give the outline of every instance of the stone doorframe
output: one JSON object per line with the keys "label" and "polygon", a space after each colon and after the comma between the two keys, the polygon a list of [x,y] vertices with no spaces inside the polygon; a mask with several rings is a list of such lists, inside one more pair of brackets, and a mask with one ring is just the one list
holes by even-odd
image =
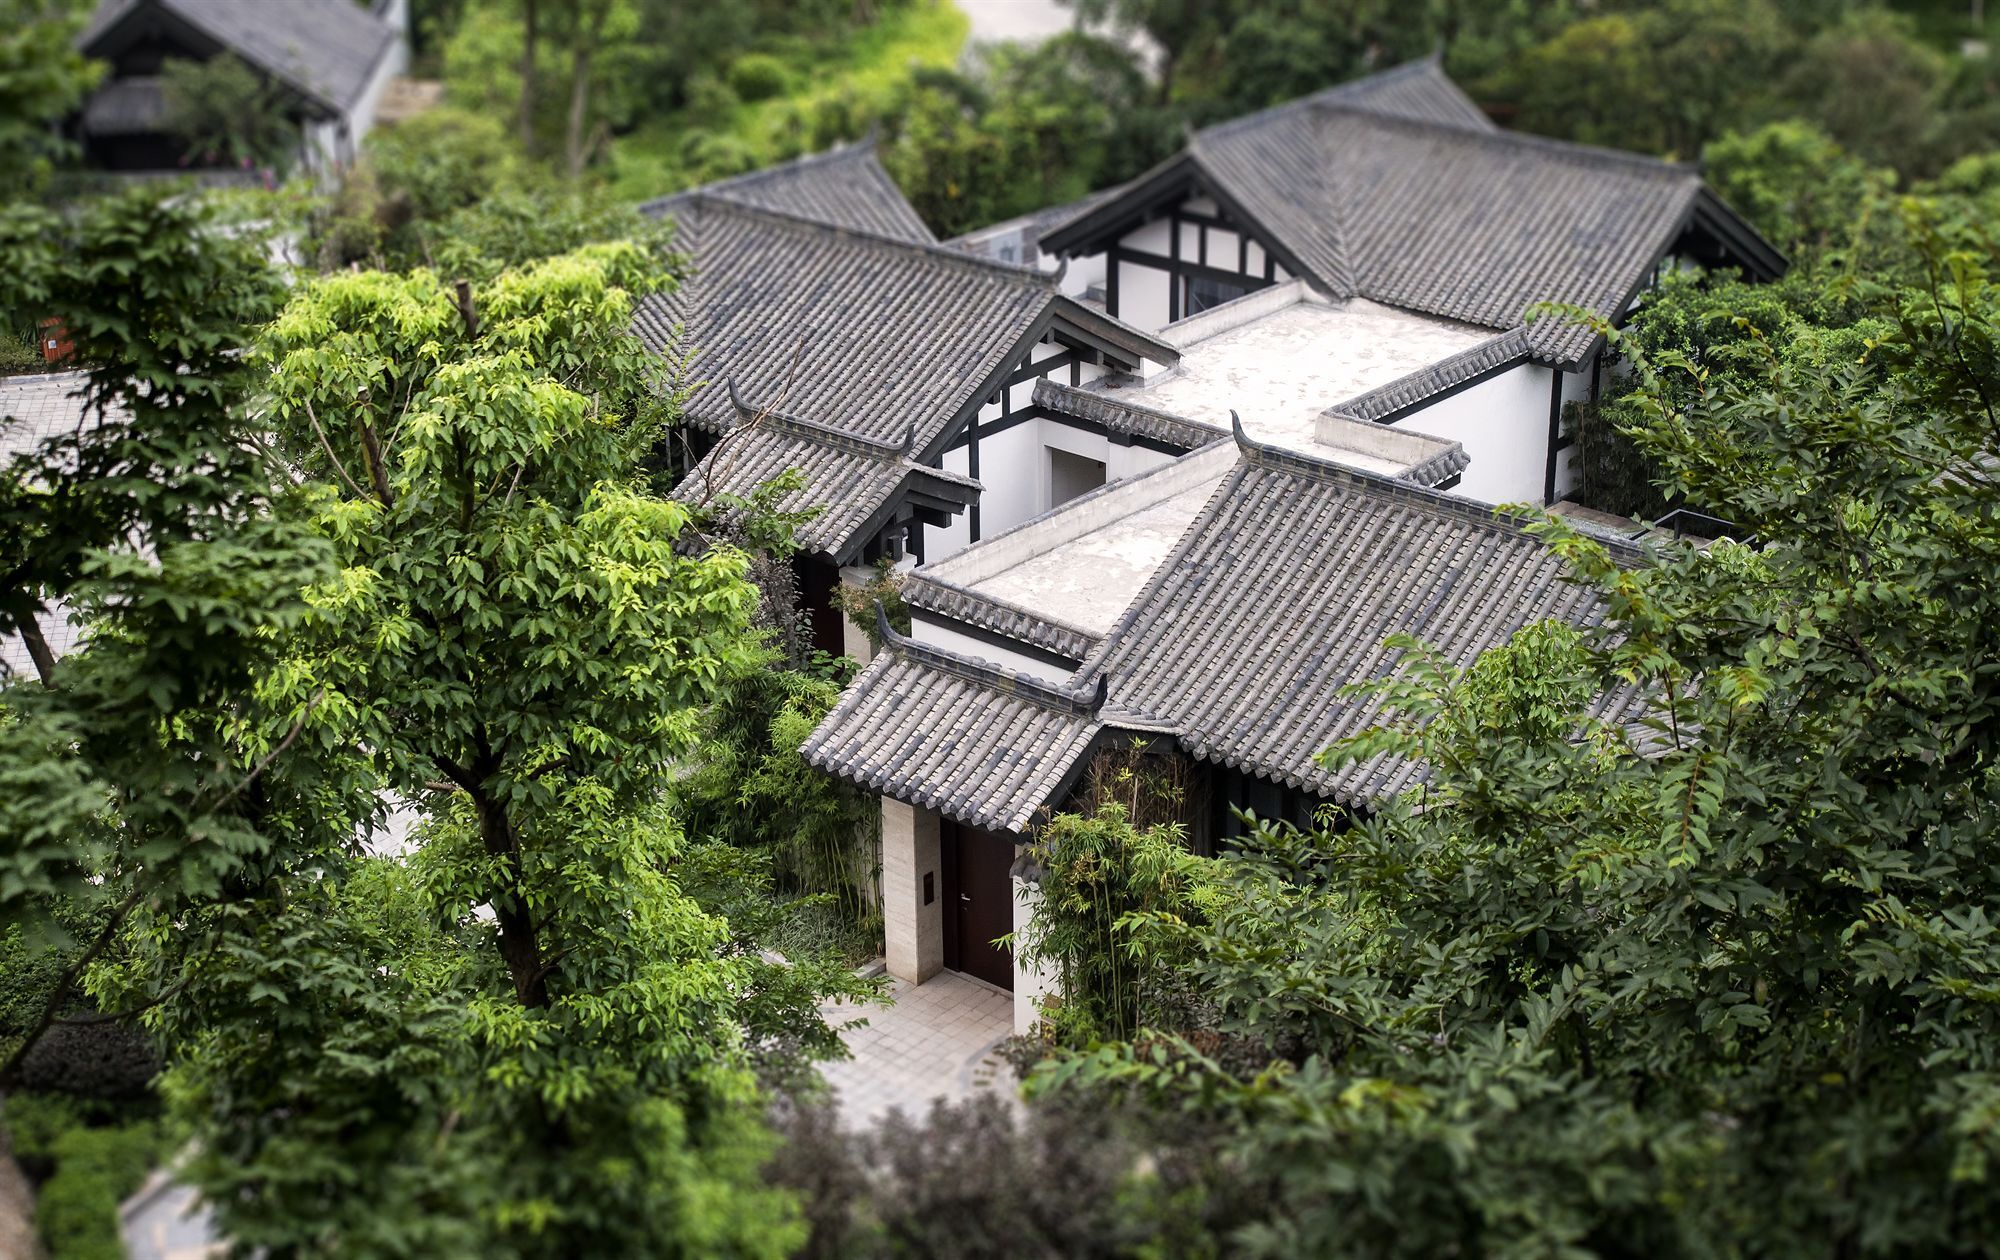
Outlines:
{"label": "stone doorframe", "polygon": [[[937,975],[944,967],[944,890],[941,854],[941,817],[936,811],[883,796],[881,800],[881,861],[886,970],[894,977],[919,985]],[[1016,1034],[1025,1034],[1038,1017],[1041,997],[1056,990],[1055,978],[1038,967],[1025,966],[1017,954],[1014,961],[1014,1022]],[[1016,876],[1012,878],[1015,932],[1021,931],[1040,903],[1039,885]]]}

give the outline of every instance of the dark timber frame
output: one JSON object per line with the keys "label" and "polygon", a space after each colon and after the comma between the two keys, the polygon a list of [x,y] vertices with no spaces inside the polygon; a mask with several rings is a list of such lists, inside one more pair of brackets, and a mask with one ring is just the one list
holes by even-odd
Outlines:
{"label": "dark timber frame", "polygon": [[[1128,262],[1168,273],[1168,323],[1185,317],[1185,291],[1190,280],[1207,279],[1243,287],[1248,293],[1276,283],[1276,269],[1281,266],[1294,277],[1311,273],[1204,171],[1194,157],[1184,153],[1143,176],[1125,193],[1043,237],[1040,245],[1044,252],[1073,256],[1102,253],[1106,256],[1106,309],[1115,316],[1120,312],[1119,262]],[[1123,238],[1147,223],[1164,219],[1169,225],[1169,252],[1165,256],[1120,245]],[[1237,234],[1237,271],[1218,266],[1209,258],[1207,234],[1209,227]],[[1182,257],[1182,226],[1197,226],[1195,258]],[[1205,197],[1219,208],[1215,216],[1181,209],[1186,201]],[[1265,255],[1261,276],[1250,270],[1247,247],[1254,241]]]}
{"label": "dark timber frame", "polygon": [[[1097,317],[1087,308],[1064,298],[1033,323],[995,370],[978,387],[921,457],[922,462],[942,467],[944,454],[964,447],[967,451],[967,474],[977,480],[981,474],[979,442],[982,436],[989,437],[1027,421],[1050,415],[1031,401],[1016,408],[1011,393],[1020,384],[1062,371],[1071,385],[1080,384],[1081,366],[1087,363],[1111,370],[1137,371],[1143,356],[1131,345],[1129,331],[1108,323],[1091,328]],[[982,539],[981,508],[976,500],[968,510],[970,542]],[[1178,362],[1178,353],[1161,342],[1152,346],[1169,362]],[[998,404],[1002,414],[982,423],[979,413],[988,404]],[[1057,353],[1036,361],[1036,347],[1048,343],[1059,347]],[[1067,417],[1053,417],[1064,423],[1072,423]]]}

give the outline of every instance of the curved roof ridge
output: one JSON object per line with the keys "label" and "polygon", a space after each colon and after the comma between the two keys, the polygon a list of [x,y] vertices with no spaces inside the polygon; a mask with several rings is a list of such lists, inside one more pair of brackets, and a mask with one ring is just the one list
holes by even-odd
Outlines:
{"label": "curved roof ridge", "polygon": [[651,199],[641,206],[696,194],[721,194],[730,189],[754,185],[807,168],[871,155],[875,148],[875,139],[872,134],[859,140],[836,142],[827,149],[799,154],[775,163]]}
{"label": "curved roof ridge", "polygon": [[[1251,113],[1220,121],[1203,128],[1196,134],[1229,135],[1251,126],[1267,124],[1330,102],[1350,103],[1353,98],[1364,99],[1373,90],[1414,77],[1433,77],[1456,93],[1464,94],[1443,70],[1440,55],[1435,51],[1379,71],[1331,85]],[[1489,122],[1485,128],[1470,125],[1454,128],[1474,134],[1498,128]],[[1466,103],[1477,112],[1477,107],[1466,97]],[[1438,123],[1437,126],[1450,128],[1451,124]]]}
{"label": "curved roof ridge", "polygon": [[[1499,508],[1422,484],[1270,444],[1261,443],[1249,437],[1237,413],[1232,411],[1232,432],[1244,463],[1330,484],[1339,484],[1382,496],[1508,536],[1535,541],[1527,526],[1502,514]],[[1622,558],[1637,559],[1643,551],[1636,543],[1620,544],[1600,538]],[[1199,518],[1189,527],[1188,536],[1196,534]]]}
{"label": "curved roof ridge", "polygon": [[1370,123],[1482,146],[1500,146],[1534,150],[1554,158],[1570,160],[1580,165],[1622,168],[1645,174],[1691,177],[1698,180],[1703,176],[1701,162],[1678,162],[1651,155],[1505,129],[1481,132],[1422,119],[1367,109],[1352,102],[1337,100],[1311,101],[1311,108],[1321,115],[1354,117]]}
{"label": "curved roof ridge", "polygon": [[1532,356],[1533,344],[1527,327],[1524,323],[1326,408],[1323,414],[1358,421],[1381,422],[1479,374]]}
{"label": "curved roof ridge", "polygon": [[1030,282],[1053,293],[1058,292],[1056,275],[1032,267],[977,255],[934,241],[929,242],[900,238],[849,226],[829,223],[799,214],[750,204],[715,194],[704,188],[676,195],[677,199],[696,205],[709,213],[721,212],[769,221],[783,226],[808,229],[821,235],[853,238],[866,244],[883,246],[936,258],[973,270],[999,274]]}
{"label": "curved roof ridge", "polygon": [[1082,687],[1057,685],[1016,670],[919,641],[896,632],[889,623],[886,612],[878,602],[876,609],[876,627],[885,651],[920,662],[975,684],[1001,691],[1054,712],[1081,717],[1093,717],[1105,704],[1108,676],[1100,672],[1092,685]]}

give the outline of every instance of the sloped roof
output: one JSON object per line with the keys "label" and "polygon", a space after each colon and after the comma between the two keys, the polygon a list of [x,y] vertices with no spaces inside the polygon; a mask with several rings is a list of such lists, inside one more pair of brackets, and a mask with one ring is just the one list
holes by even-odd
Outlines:
{"label": "sloped roof", "polygon": [[969,477],[913,461],[909,442],[887,443],[844,432],[795,417],[755,411],[739,400],[735,401],[743,424],[726,435],[677,488],[676,495],[694,504],[716,495],[746,496],[789,470],[799,470],[804,483],[775,504],[780,511],[822,509],[796,530],[796,539],[805,550],[844,559],[883,525],[891,509],[909,499],[944,513],[960,510],[976,499],[981,483]]}
{"label": "sloped roof", "polygon": [[[1691,167],[1529,137],[1385,117],[1348,106],[1323,103],[1263,125],[1212,129],[1193,138],[1187,158],[1281,244],[1308,276],[1336,297],[1363,296],[1384,304],[1498,329],[1512,329],[1537,302],[1562,300],[1613,320],[1689,220],[1703,184]],[[1584,357],[1595,340],[1591,330],[1549,318],[1529,327],[1530,348],[1541,361],[1570,364]]]}
{"label": "sloped roof", "polygon": [[1224,437],[1225,431],[1204,421],[1185,418],[1159,409],[1124,401],[1107,394],[1042,378],[1036,384],[1032,400],[1037,407],[1100,424],[1109,432],[1140,438],[1183,451],[1193,450]]}
{"label": "sloped roof", "polygon": [[680,216],[696,197],[710,197],[889,238],[929,244],[936,240],[878,161],[872,140],[841,145],[824,152],[642,203],[639,211],[653,217]]}
{"label": "sloped roof", "polygon": [[[1382,646],[1392,634],[1414,634],[1462,666],[1532,621],[1555,618],[1583,627],[1601,623],[1606,611],[1596,592],[1569,579],[1564,563],[1537,539],[1485,506],[1404,481],[1253,443],[1237,428],[1239,458],[1166,560],[1067,686],[1023,693],[1025,679],[931,646],[908,645],[857,677],[806,746],[809,761],[859,784],[972,822],[1019,831],[1073,782],[1094,739],[1105,731],[1172,736],[1188,754],[1355,807],[1403,790],[1421,780],[1421,765],[1382,759],[1329,772],[1314,761],[1316,753],[1380,720],[1379,702],[1339,695],[1348,684],[1388,676],[1401,655]],[[1626,722],[1643,706],[1629,689],[1600,698],[1592,712],[1606,721]],[[1100,687],[1105,699],[1058,722],[1041,692],[1078,697]],[[1636,547],[1606,540],[1622,562],[1637,562]]]}
{"label": "sloped roof", "polygon": [[88,134],[100,137],[142,134],[161,130],[167,113],[162,79],[148,76],[113,80],[94,91],[85,103],[82,118],[83,129]]}
{"label": "sloped roof", "polygon": [[1055,288],[1039,273],[935,247],[874,236],[702,196],[681,205],[677,243],[692,259],[693,275],[674,291],[645,298],[634,321],[644,343],[657,351],[675,347],[688,356],[683,373],[695,385],[684,412],[690,421],[713,432],[729,428],[738,419],[723,382],[732,377],[749,401],[879,441],[900,442],[914,422],[920,451],[941,433],[975,388],[997,369],[1052,305]]}
{"label": "sloped roof", "polygon": [[1021,832],[1043,803],[1063,793],[1103,726],[1095,715],[1102,693],[1055,687],[1001,667],[920,644],[883,628],[885,650],[860,674],[800,750],[809,763],[882,794],[943,812],[977,826]]}
{"label": "sloped roof", "polygon": [[1169,725],[1192,755],[1353,806],[1399,792],[1421,778],[1418,764],[1377,761],[1330,771],[1314,763],[1315,753],[1379,720],[1377,700],[1340,698],[1343,686],[1392,674],[1400,655],[1382,645],[1394,633],[1413,634],[1462,666],[1530,622],[1554,617],[1584,627],[1602,621],[1605,610],[1595,591],[1569,580],[1563,561],[1525,530],[1473,501],[1249,442],[1238,429],[1243,458],[1085,670],[1110,676],[1106,721],[1137,717]]}
{"label": "sloped roof", "polygon": [[86,53],[101,57],[127,18],[151,7],[183,21],[204,36],[331,111],[344,112],[362,97],[380,60],[398,38],[396,32],[375,13],[352,0],[104,0],[77,46]]}
{"label": "sloped roof", "polygon": [[[1564,302],[1615,320],[1661,256],[1700,211],[1757,258],[1783,260],[1704,189],[1698,169],[1625,153],[1498,131],[1430,62],[1422,62],[1202,130],[1180,154],[1044,238],[1045,247],[1060,251],[1090,240],[1197,178],[1232,212],[1261,228],[1278,259],[1334,298],[1362,296],[1380,303],[1501,330],[1514,329],[1536,302]],[[1530,349],[1537,360],[1573,367],[1596,343],[1591,330],[1548,318],[1529,326]]]}
{"label": "sloped roof", "polygon": [[1332,406],[1325,415],[1360,422],[1386,422],[1418,406],[1428,399],[1484,375],[1519,363],[1531,357],[1531,346],[1527,328],[1518,327]]}
{"label": "sloped roof", "polygon": [[[1039,336],[1056,326],[1132,359],[1177,360],[1174,349],[1059,294],[1050,275],[927,243],[890,238],[700,194],[677,203],[678,245],[692,257],[692,276],[673,292],[648,296],[635,314],[635,329],[649,349],[681,355],[680,374],[689,387],[683,413],[689,422],[711,432],[724,433],[744,420],[729,384],[752,411],[773,412],[883,447],[907,447],[907,460],[930,463]],[[877,469],[851,484],[829,470],[826,485],[851,497],[811,502],[829,507],[822,530],[848,520],[873,520],[885,485]],[[759,465],[782,456],[784,444],[773,434],[753,443]],[[791,450],[817,459],[815,440]],[[706,461],[690,477],[710,475]]]}

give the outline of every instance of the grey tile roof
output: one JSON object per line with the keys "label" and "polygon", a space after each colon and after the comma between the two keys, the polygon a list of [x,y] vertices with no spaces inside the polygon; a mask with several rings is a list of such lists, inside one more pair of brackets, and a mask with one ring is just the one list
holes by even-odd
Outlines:
{"label": "grey tile roof", "polygon": [[685,202],[678,216],[677,245],[691,256],[694,274],[673,293],[652,295],[641,304],[634,323],[643,340],[655,350],[675,345],[692,355],[683,372],[693,388],[685,406],[689,421],[716,432],[737,421],[722,381],[732,376],[750,401],[881,441],[899,442],[914,421],[920,450],[927,448],[1053,305],[1057,293],[1040,273],[948,250],[854,232],[703,196]]}
{"label": "grey tile roof", "polygon": [[89,53],[134,10],[152,6],[184,21],[220,45],[333,112],[346,112],[364,94],[380,61],[398,38],[394,30],[371,10],[351,0],[104,0],[77,44]]}
{"label": "grey tile roof", "polygon": [[918,568],[902,579],[901,595],[911,607],[936,613],[952,620],[978,627],[1080,663],[1098,647],[1101,639],[1081,629],[1038,616]]}
{"label": "grey tile roof", "polygon": [[82,117],[83,129],[90,135],[104,137],[156,132],[163,128],[166,112],[162,80],[155,77],[132,77],[110,81],[91,94],[85,104]]}
{"label": "grey tile roof", "polygon": [[[679,355],[687,421],[710,432],[726,432],[744,419],[729,393],[732,380],[753,410],[768,410],[884,447],[910,442],[909,455],[917,464],[936,460],[957,425],[969,418],[1029,346],[1058,320],[1093,343],[1119,347],[1134,360],[1175,361],[1175,349],[1061,295],[1049,275],[932,244],[885,237],[704,195],[687,198],[677,207],[677,242],[692,260],[692,275],[679,289],[645,298],[635,315],[634,327],[648,348]],[[806,469],[816,488],[846,494],[841,500],[798,500],[828,506],[824,529],[877,517],[891,492],[879,466],[849,459],[847,471]],[[777,467],[814,456],[807,447],[763,435],[745,468]]]}
{"label": "grey tile roof", "polygon": [[[1049,688],[933,648],[909,648],[859,675],[807,745],[809,761],[857,783],[964,819],[1018,830],[1073,781],[1095,735],[1105,730],[1169,733],[1192,755],[1352,806],[1407,789],[1423,777],[1421,765],[1382,759],[1329,772],[1314,761],[1316,753],[1380,719],[1377,701],[1339,695],[1347,684],[1389,676],[1400,656],[1382,645],[1394,633],[1414,634],[1462,666],[1531,621],[1554,618],[1588,627],[1606,613],[1596,593],[1570,580],[1562,560],[1522,529],[1479,504],[1408,483],[1247,441],[1238,429],[1239,458],[1173,551],[1066,688]],[[1618,691],[1599,698],[1593,712],[1607,720],[1629,723],[1642,708],[1634,692]],[[1063,723],[1043,694],[1063,695],[1080,710]],[[1094,683],[1106,696],[1085,715],[1077,699]],[[1609,542],[1620,562],[1637,563],[1635,546]]]}
{"label": "grey tile roof", "polygon": [[1349,420],[1379,422],[1399,416],[1437,395],[1480,376],[1527,360],[1532,354],[1527,328],[1519,327],[1328,408],[1327,414]]}
{"label": "grey tile roof", "polygon": [[706,196],[886,237],[928,244],[936,240],[879,163],[872,140],[838,146],[827,151],[643,203],[638,209],[653,217],[680,216],[694,198]]}
{"label": "grey tile roof", "polygon": [[[1279,260],[1336,299],[1360,295],[1385,304],[1502,330],[1515,329],[1537,302],[1562,302],[1614,320],[1679,233],[1699,214],[1723,227],[1749,254],[1782,263],[1768,245],[1704,189],[1697,169],[1623,153],[1499,131],[1427,60],[1197,132],[1180,155],[1043,237],[1047,247],[1068,250],[1121,223],[1189,177],[1199,177],[1231,211],[1259,226]],[[1529,346],[1536,360],[1571,367],[1592,352],[1594,333],[1550,317],[1528,325]]]}
{"label": "grey tile roof", "polygon": [[759,486],[794,468],[802,474],[804,483],[777,503],[779,510],[822,509],[797,530],[796,539],[805,550],[845,562],[873,537],[898,505],[908,499],[951,511],[975,501],[981,484],[970,477],[918,463],[910,457],[909,433],[904,443],[881,442],[780,413],[758,413],[740,400],[735,401],[740,421],[677,485],[675,497],[695,505],[719,495],[748,496]]}
{"label": "grey tile roof", "polygon": [[919,644],[889,632],[885,649],[854,681],[800,750],[809,763],[881,794],[939,811],[974,825],[1019,832],[1026,829],[1036,811],[1066,788],[1103,725],[1093,712],[1101,701],[1100,694],[1054,687],[1001,667]]}
{"label": "grey tile roof", "polygon": [[[1192,755],[1354,806],[1401,791],[1421,778],[1420,765],[1379,760],[1330,772],[1313,762],[1316,752],[1375,723],[1381,706],[1371,698],[1341,698],[1343,686],[1391,674],[1400,655],[1382,646],[1388,636],[1405,632],[1428,642],[1461,666],[1531,621],[1556,617],[1584,627],[1602,621],[1605,610],[1596,593],[1568,579],[1563,561],[1518,525],[1469,500],[1249,442],[1238,435],[1243,458],[1084,671],[1109,674],[1108,723],[1130,713],[1169,723]],[[1620,547],[1621,559],[1637,561],[1636,549]]]}
{"label": "grey tile roof", "polygon": [[1120,401],[1101,392],[1061,384],[1043,377],[1036,385],[1033,397],[1034,404],[1047,410],[1100,424],[1110,431],[1141,437],[1184,451],[1196,449],[1225,436],[1225,431],[1217,426],[1141,405]]}
{"label": "grey tile roof", "polygon": [[[1545,301],[1567,302],[1613,319],[1691,217],[1702,183],[1694,168],[1537,138],[1386,117],[1349,106],[1323,103],[1264,125],[1200,133],[1188,153],[1335,296],[1361,295],[1386,304],[1503,330],[1520,325],[1529,306]],[[1529,327],[1529,343],[1539,360],[1570,365],[1586,355],[1596,339],[1589,330],[1548,318]]]}

